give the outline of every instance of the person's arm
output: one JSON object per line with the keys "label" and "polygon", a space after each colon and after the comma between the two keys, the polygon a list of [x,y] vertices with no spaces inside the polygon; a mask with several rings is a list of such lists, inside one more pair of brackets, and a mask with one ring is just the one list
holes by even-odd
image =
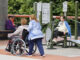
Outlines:
{"label": "person's arm", "polygon": [[22,29],[20,25],[15,32],[14,31],[13,35],[18,35],[21,31]]}
{"label": "person's arm", "polygon": [[58,30],[60,26],[60,22],[59,21],[58,26],[53,30]]}
{"label": "person's arm", "polygon": [[21,32],[21,27],[19,26],[15,32],[8,34],[10,38],[11,37],[17,35]]}
{"label": "person's arm", "polygon": [[31,20],[30,22],[27,30],[30,31],[32,28],[33,22]]}
{"label": "person's arm", "polygon": [[71,29],[67,21],[65,21],[65,24],[68,31],[68,33],[70,36],[71,39]]}

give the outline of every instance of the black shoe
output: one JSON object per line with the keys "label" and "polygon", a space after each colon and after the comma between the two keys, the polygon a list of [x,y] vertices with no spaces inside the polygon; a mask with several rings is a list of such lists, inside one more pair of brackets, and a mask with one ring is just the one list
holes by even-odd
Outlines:
{"label": "black shoe", "polygon": [[10,52],[10,49],[6,49],[8,48],[4,49],[9,52]]}

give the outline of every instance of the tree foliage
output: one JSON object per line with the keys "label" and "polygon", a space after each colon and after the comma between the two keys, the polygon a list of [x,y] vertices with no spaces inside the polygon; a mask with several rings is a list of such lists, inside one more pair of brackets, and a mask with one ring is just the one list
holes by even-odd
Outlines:
{"label": "tree foliage", "polygon": [[[33,12],[33,3],[36,2],[46,2],[50,3],[48,2],[52,1],[53,5],[52,8],[53,6],[53,13],[52,11],[53,15],[61,15],[61,13],[63,13],[62,9],[62,5],[63,1],[64,1],[66,0],[8,0],[8,13],[11,14],[32,14]],[[74,0],[68,0],[68,10],[67,15],[74,16],[75,14],[75,4]],[[80,7],[79,10],[78,12],[80,12]],[[79,4],[79,6],[80,6],[80,5]],[[80,13],[79,14],[80,16]]]}
{"label": "tree foliage", "polygon": [[[33,4],[34,2],[43,2],[44,3],[45,2],[49,3],[49,2],[52,2],[52,9],[54,10],[52,11],[53,15],[58,16],[60,15],[63,14],[63,11],[62,10],[63,10],[63,2],[66,1],[66,0],[8,0],[8,14],[21,14],[21,15],[26,14],[26,15],[32,14],[33,13]],[[67,0],[68,1],[68,11],[67,11],[67,14],[68,16],[75,16],[75,0]],[[74,22],[72,22],[71,20],[68,20],[69,23],[69,22],[72,28],[74,28],[73,24],[74,25]],[[79,4],[80,2],[78,3],[78,14],[80,16],[80,4]],[[45,27],[47,27],[47,25],[43,26],[44,29],[42,30],[45,31],[46,29]],[[59,20],[55,20],[55,23],[57,24],[57,23]],[[74,29],[71,29],[74,30]],[[69,21],[70,21],[70,22]],[[71,22],[71,23],[70,22]],[[74,32],[74,31],[73,32]]]}
{"label": "tree foliage", "polygon": [[8,13],[11,14],[31,14],[33,10],[33,2],[30,0],[8,0]]}

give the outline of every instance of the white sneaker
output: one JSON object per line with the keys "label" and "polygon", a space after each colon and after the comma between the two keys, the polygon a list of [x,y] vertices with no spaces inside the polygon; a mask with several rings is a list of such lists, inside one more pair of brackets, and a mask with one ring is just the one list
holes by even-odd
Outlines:
{"label": "white sneaker", "polygon": [[57,40],[53,40],[53,42],[57,43]]}
{"label": "white sneaker", "polygon": [[40,57],[45,57],[47,55],[43,55]]}

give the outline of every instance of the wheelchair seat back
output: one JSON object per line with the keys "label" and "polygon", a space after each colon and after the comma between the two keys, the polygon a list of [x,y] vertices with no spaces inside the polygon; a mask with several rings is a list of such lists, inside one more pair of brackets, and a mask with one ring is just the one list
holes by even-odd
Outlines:
{"label": "wheelchair seat back", "polygon": [[22,39],[25,40],[23,41],[28,40],[28,36],[29,32],[25,29],[23,29],[22,34]]}

